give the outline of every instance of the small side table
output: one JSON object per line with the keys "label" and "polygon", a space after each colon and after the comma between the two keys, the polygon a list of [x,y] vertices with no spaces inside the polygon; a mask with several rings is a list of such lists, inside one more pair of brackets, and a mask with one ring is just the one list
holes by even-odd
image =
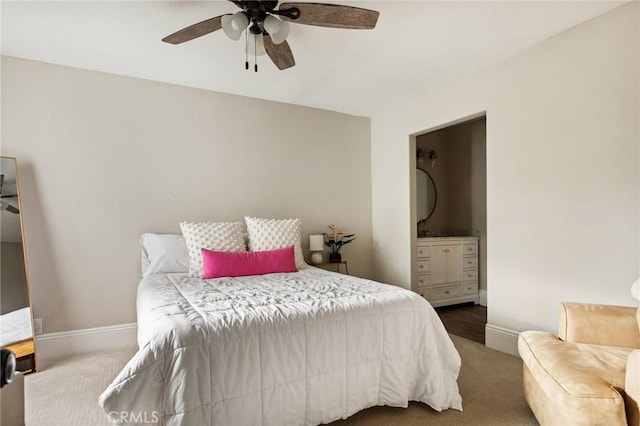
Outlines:
{"label": "small side table", "polygon": [[319,267],[323,269],[332,270],[332,271],[340,273],[341,266],[344,266],[346,276],[347,275],[349,275],[347,261],[343,261],[339,262],[324,262],[317,264],[313,264],[313,266]]}

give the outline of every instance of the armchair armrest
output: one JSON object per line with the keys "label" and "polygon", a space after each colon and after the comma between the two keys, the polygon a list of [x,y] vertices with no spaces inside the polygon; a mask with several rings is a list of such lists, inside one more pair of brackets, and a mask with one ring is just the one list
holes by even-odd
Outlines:
{"label": "armchair armrest", "polygon": [[636,316],[637,308],[594,304],[572,303],[565,303],[560,304],[558,319],[559,323],[558,334],[559,338],[565,341],[575,343],[582,343],[633,348],[640,348],[640,333]]}

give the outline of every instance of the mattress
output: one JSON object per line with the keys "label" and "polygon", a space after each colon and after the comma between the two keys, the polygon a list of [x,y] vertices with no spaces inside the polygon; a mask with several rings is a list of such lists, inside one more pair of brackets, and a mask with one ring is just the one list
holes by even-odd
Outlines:
{"label": "mattress", "polygon": [[180,274],[155,275],[143,278],[139,285],[137,302],[139,350],[98,399],[111,421],[135,424],[153,422],[170,425],[313,425],[345,418],[365,408],[377,405],[406,407],[411,400],[422,401],[436,410],[462,409],[457,381],[461,360],[435,311],[428,302],[415,293],[398,287],[314,268],[306,268],[294,273],[203,280]]}

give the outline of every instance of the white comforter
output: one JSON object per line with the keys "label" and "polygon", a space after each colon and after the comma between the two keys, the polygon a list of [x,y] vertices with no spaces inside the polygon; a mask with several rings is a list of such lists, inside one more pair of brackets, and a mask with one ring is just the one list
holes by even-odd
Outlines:
{"label": "white comforter", "polygon": [[142,279],[138,291],[138,352],[101,396],[99,402],[112,421],[148,424],[153,421],[168,425],[313,425],[345,418],[367,407],[381,405],[406,407],[410,400],[421,401],[440,411],[448,408],[463,409],[456,381],[461,362],[458,354],[433,308],[416,293],[393,286],[307,267],[295,273],[209,280],[189,278],[184,274],[155,275]]}

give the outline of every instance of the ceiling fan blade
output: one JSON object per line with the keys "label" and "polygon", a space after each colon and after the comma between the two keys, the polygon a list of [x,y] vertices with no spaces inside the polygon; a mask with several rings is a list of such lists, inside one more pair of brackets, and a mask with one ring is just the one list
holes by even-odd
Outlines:
{"label": "ceiling fan blade", "polygon": [[222,28],[221,19],[224,14],[216,17],[197,23],[182,29],[162,39],[163,42],[174,44],[179,44],[202,36],[218,30]]}
{"label": "ceiling fan blade", "polygon": [[358,29],[373,29],[377,22],[379,16],[379,12],[371,10],[349,6],[317,3],[282,3],[279,8],[280,11],[292,8],[298,8],[300,12],[298,19],[293,19],[282,14],[280,18],[294,23],[335,28]]}
{"label": "ceiling fan blade", "polygon": [[281,70],[287,69],[294,66],[295,62],[293,54],[286,40],[280,44],[274,44],[270,36],[266,35],[263,38],[265,50],[266,50],[268,55],[277,67]]}

